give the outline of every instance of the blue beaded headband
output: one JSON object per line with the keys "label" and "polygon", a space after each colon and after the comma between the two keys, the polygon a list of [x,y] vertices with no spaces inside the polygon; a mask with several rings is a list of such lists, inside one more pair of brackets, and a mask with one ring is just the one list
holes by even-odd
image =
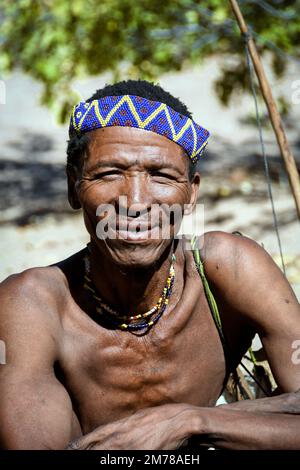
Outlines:
{"label": "blue beaded headband", "polygon": [[121,96],[109,96],[88,102],[81,102],[73,108],[73,110],[70,121],[70,134],[73,130],[79,135],[98,128],[113,126],[118,126],[133,127],[151,131],[166,137],[183,147],[194,164],[200,158],[206,146],[210,134],[207,130],[197,124],[191,119],[186,116],[180,114],[165,104],[137,96],[131,95],[123,95]]}

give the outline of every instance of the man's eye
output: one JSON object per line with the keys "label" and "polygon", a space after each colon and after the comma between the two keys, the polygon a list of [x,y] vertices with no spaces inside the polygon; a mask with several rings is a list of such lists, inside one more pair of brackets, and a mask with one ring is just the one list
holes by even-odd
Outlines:
{"label": "man's eye", "polygon": [[97,173],[95,176],[95,178],[103,178],[109,176],[116,176],[120,174],[120,171],[118,170],[108,170],[110,171],[100,172],[102,173]]}
{"label": "man's eye", "polygon": [[175,180],[176,178],[172,175],[168,173],[160,171],[152,171],[151,174],[151,176],[156,177],[168,179]]}

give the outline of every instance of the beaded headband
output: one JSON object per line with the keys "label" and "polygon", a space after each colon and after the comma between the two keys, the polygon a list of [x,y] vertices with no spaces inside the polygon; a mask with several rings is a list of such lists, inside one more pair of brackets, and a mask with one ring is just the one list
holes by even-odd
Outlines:
{"label": "beaded headband", "polygon": [[186,116],[180,114],[164,103],[149,100],[138,96],[130,95],[123,95],[121,96],[109,96],[88,102],[81,102],[74,107],[71,117],[69,130],[70,134],[74,131],[79,135],[98,128],[114,126],[134,127],[154,132],[166,137],[183,147],[194,164],[200,158],[206,146],[210,134],[207,130],[197,124],[191,119]]}

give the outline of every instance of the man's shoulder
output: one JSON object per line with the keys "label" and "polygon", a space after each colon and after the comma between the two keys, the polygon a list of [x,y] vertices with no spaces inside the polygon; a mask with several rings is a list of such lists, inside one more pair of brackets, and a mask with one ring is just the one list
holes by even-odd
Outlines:
{"label": "man's shoulder", "polygon": [[255,241],[246,236],[240,234],[228,233],[220,231],[211,231],[204,234],[200,240],[200,253],[204,264],[205,272],[209,280],[217,285],[221,290],[229,287],[233,293],[234,287],[238,288],[239,284],[244,282],[253,277],[254,272],[258,273],[260,270],[263,275],[275,266],[269,254]]}
{"label": "man's shoulder", "polygon": [[[270,296],[269,293],[273,291],[275,285],[277,293],[281,292],[278,304],[285,301],[281,299],[290,299],[289,303],[295,303],[295,298],[291,288],[279,267],[265,249],[253,240],[245,236],[231,234],[223,232],[209,232],[203,235],[201,253],[204,266],[204,270],[209,283],[232,311],[244,312],[253,321],[261,323],[262,314],[261,308],[267,304],[274,295]],[[269,315],[269,320],[273,317]]]}
{"label": "man's shoulder", "polygon": [[11,293],[13,291],[14,295],[28,295],[33,294],[34,298],[48,294],[63,280],[63,276],[59,268],[55,266],[47,266],[45,267],[37,267],[29,268],[18,273],[15,273],[9,276],[0,283],[1,295],[5,295],[5,293]]}
{"label": "man's shoulder", "polygon": [[230,263],[243,255],[247,255],[252,256],[258,252],[265,252],[265,250],[255,241],[239,232],[230,233],[222,231],[210,231],[204,233],[199,240],[199,244],[202,257],[206,262],[214,261],[217,259],[225,263]]}
{"label": "man's shoulder", "polygon": [[[68,291],[64,276],[58,267],[46,267],[32,268],[11,276],[1,283],[0,288],[0,337],[7,346],[7,365],[16,366],[16,373],[22,375],[22,369],[52,371],[52,367],[55,361],[60,357],[63,334],[63,312],[67,309]],[[5,371],[9,374],[14,368],[6,367]]]}
{"label": "man's shoulder", "polygon": [[57,315],[59,304],[62,304],[67,287],[67,283],[63,274],[59,268],[54,266],[38,267],[27,269],[19,273],[11,275],[0,284],[0,319],[11,323],[18,322],[22,323],[24,318],[24,322],[33,321],[41,324],[47,322],[48,320],[52,321]]}

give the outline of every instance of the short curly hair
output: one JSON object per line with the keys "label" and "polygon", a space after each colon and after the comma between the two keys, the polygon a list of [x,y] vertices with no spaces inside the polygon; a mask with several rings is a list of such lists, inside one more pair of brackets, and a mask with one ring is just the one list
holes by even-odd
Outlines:
{"label": "short curly hair", "polygon": [[[148,81],[142,80],[128,80],[118,82],[112,85],[107,85],[103,88],[96,91],[90,98],[86,100],[88,102],[102,98],[106,96],[112,96],[133,95],[142,97],[151,100],[160,102],[166,104],[182,115],[192,118],[192,114],[184,104],[177,98],[176,98],[166,91],[160,86]],[[90,139],[89,133],[86,133],[78,137],[76,134],[71,135],[67,148],[67,167],[71,167],[76,169],[80,168],[82,162],[82,158],[85,152]],[[192,163],[192,162],[189,158],[189,179],[192,180],[197,169],[197,165]]]}

